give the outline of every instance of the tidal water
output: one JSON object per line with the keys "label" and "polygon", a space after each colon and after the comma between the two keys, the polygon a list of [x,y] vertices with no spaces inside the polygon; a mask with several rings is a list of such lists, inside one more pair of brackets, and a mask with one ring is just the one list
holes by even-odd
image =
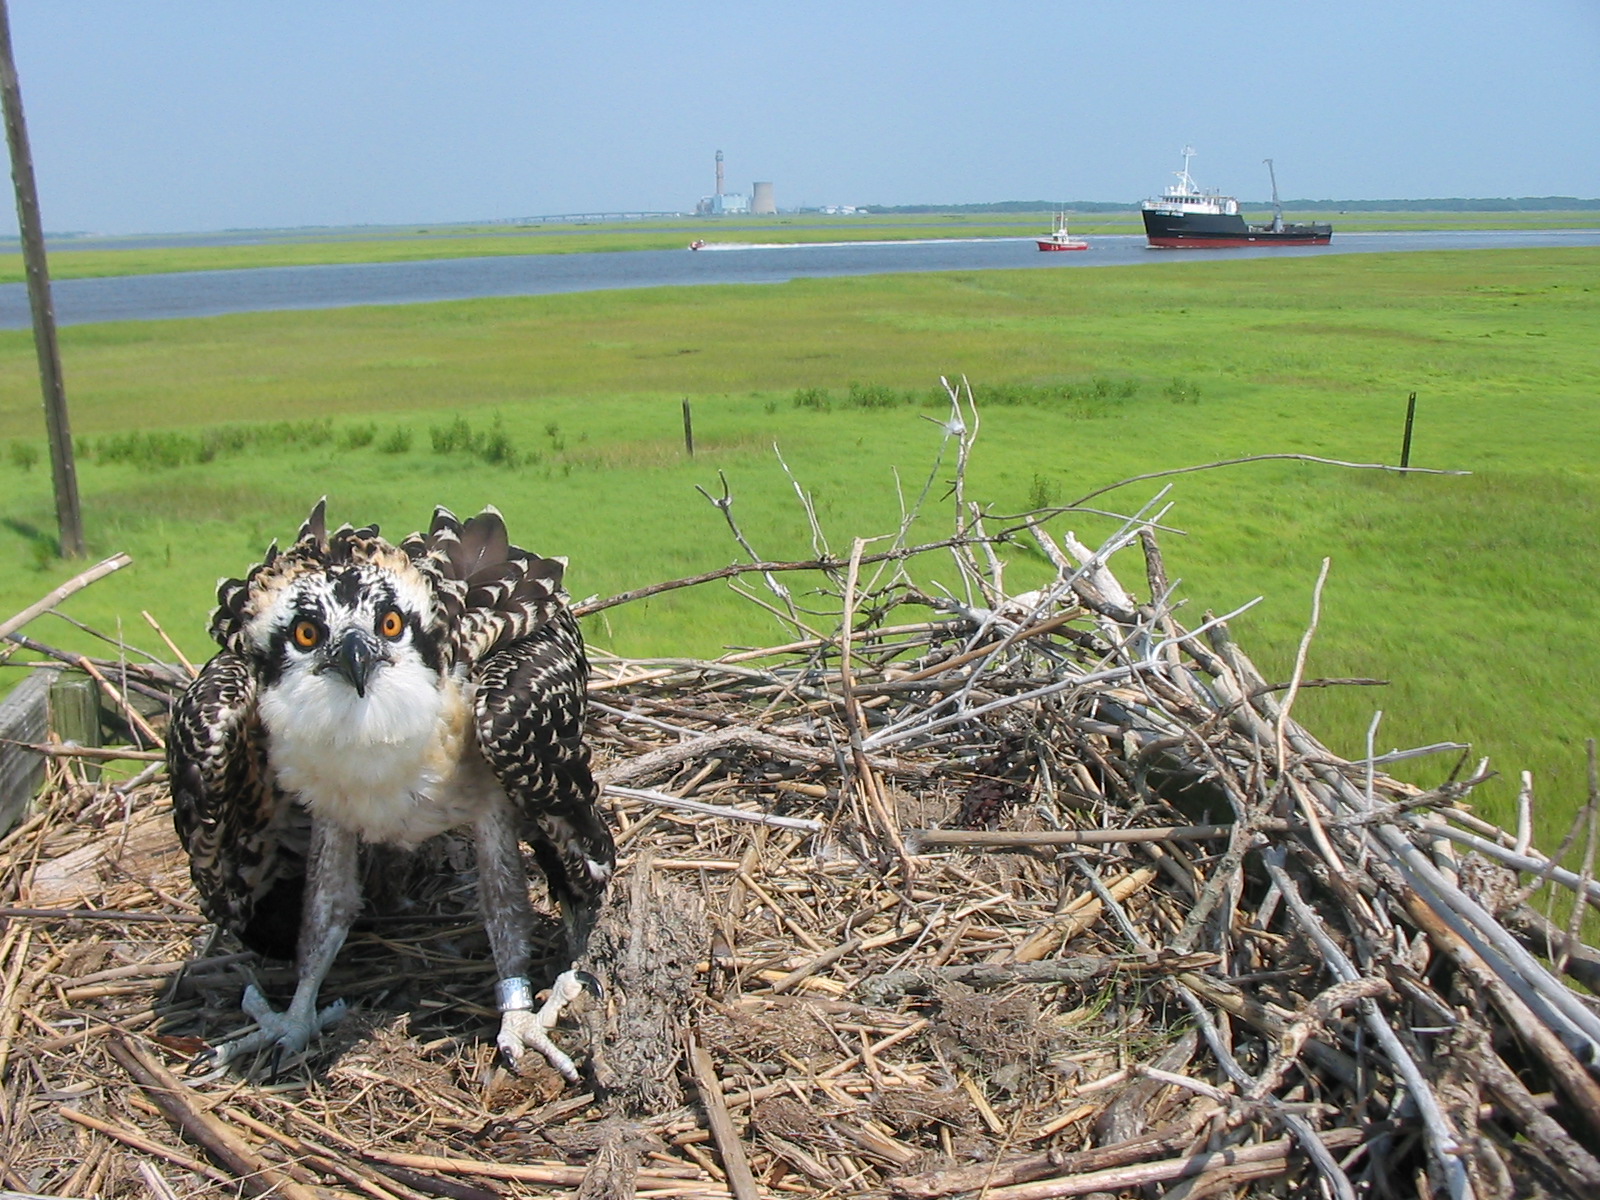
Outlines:
{"label": "tidal water", "polygon": [[[1090,237],[1090,251],[1042,254],[1028,238],[780,245],[715,245],[699,252],[687,250],[535,255],[431,260],[422,262],[248,269],[54,281],[52,290],[58,324],[202,317],[244,312],[402,304],[629,288],[778,283],[794,279],[911,272],[1011,269],[1062,270],[1143,264],[1437,250],[1600,246],[1600,230],[1549,231],[1470,231],[1336,234],[1330,246],[1191,250],[1151,250],[1141,235]],[[24,284],[0,284],[0,328],[28,328],[31,318]]]}

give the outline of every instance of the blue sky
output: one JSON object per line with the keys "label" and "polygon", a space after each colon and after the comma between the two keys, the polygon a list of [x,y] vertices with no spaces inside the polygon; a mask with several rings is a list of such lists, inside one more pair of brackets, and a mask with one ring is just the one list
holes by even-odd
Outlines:
{"label": "blue sky", "polygon": [[[1600,2],[1589,0],[1347,0],[1327,4],[967,2],[579,3],[165,0],[10,0],[12,27],[47,229],[117,233],[311,225],[434,223],[588,211],[687,209],[713,186],[713,152],[725,151],[730,192],[770,179],[780,206],[1094,199],[1132,202],[1168,184],[1185,142],[1199,151],[1192,168],[1200,184],[1254,199],[1268,194],[1263,158],[1274,157],[1285,197],[1600,196]],[[0,231],[16,232],[9,204]]]}

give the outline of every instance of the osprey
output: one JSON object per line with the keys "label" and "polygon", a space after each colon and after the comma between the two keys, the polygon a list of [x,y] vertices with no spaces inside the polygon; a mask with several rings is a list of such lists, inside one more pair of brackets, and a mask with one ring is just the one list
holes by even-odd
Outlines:
{"label": "osprey", "polygon": [[498,976],[499,1049],[513,1063],[535,1048],[572,1081],[577,1069],[547,1036],[562,1009],[591,979],[570,967],[557,977],[549,1000],[535,1012],[529,971],[533,917],[520,846],[527,841],[561,909],[573,963],[583,954],[616,859],[582,739],[588,670],[579,630],[560,589],[564,564],[511,546],[503,520],[492,507],[463,523],[440,507],[427,534],[413,533],[395,547],[372,526],[325,531],[325,501],[319,502],[286,553],[273,546],[244,579],[222,580],[210,631],[221,647],[175,705],[168,752],[175,821],[206,915],[258,952],[297,960],[297,987],[286,1012],[275,1012],[255,988],[246,989],[243,1007],[260,1028],[211,1052],[218,1064],[269,1047],[277,1057],[297,1052],[344,1010],[341,1002],[318,1011],[318,991],[361,907],[360,859],[363,843],[410,848],[446,831],[468,830],[476,850],[479,900]]}

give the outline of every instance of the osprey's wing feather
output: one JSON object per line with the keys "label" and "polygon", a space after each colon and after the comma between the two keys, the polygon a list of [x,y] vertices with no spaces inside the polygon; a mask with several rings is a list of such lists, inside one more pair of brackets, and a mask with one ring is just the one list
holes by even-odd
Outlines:
{"label": "osprey's wing feather", "polygon": [[582,740],[588,671],[580,633],[561,592],[565,560],[540,557],[510,543],[502,517],[492,506],[464,523],[443,507],[436,509],[429,533],[407,538],[401,548],[434,584],[440,636],[448,642],[451,660],[474,683],[478,747],[516,808],[524,833],[565,912],[594,905],[604,890],[616,857],[610,831],[596,807],[598,791],[589,769],[589,752]]}
{"label": "osprey's wing feather", "polygon": [[519,812],[534,852],[549,879],[552,894],[564,904],[593,905],[603,893],[616,859],[610,831],[595,805],[598,789],[591,774],[589,749],[582,739],[588,670],[576,621],[562,604],[535,631],[490,654],[475,668],[477,733],[480,749]]}
{"label": "osprey's wing feather", "polygon": [[448,509],[437,508],[429,534],[408,537],[400,546],[433,584],[439,620],[438,633],[449,642],[452,662],[473,666],[534,631],[564,608],[561,591],[564,560],[543,558],[510,544],[501,515],[491,507],[462,524]]}
{"label": "osprey's wing feather", "polygon": [[273,782],[267,763],[264,731],[256,712],[257,682],[248,660],[228,649],[214,656],[175,704],[167,748],[176,831],[189,856],[191,873],[206,916],[236,933],[251,948],[279,957],[293,957],[299,922],[306,839],[305,820]]}

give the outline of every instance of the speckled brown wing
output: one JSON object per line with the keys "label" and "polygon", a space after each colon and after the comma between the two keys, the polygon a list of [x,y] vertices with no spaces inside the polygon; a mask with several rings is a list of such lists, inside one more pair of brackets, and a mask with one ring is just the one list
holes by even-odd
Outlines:
{"label": "speckled brown wing", "polygon": [[265,733],[257,715],[256,679],[246,659],[225,649],[211,660],[175,704],[167,749],[177,835],[190,857],[190,870],[206,916],[239,936],[248,947],[276,957],[293,958],[299,926],[309,820],[274,784],[266,760]]}
{"label": "speckled brown wing", "polygon": [[542,557],[510,544],[503,518],[491,507],[462,523],[446,508],[437,508],[428,535],[414,534],[402,543],[402,548],[429,579],[435,595],[439,636],[447,643],[450,661],[476,667],[497,652],[532,634],[564,608],[561,594],[564,559]]}
{"label": "speckled brown wing", "polygon": [[480,748],[523,819],[524,834],[549,880],[551,892],[567,913],[597,905],[616,861],[612,835],[596,805],[598,790],[591,773],[589,749],[582,740],[588,671],[577,623],[565,605],[558,605],[536,630],[489,654],[471,673],[476,683],[477,731]]}

